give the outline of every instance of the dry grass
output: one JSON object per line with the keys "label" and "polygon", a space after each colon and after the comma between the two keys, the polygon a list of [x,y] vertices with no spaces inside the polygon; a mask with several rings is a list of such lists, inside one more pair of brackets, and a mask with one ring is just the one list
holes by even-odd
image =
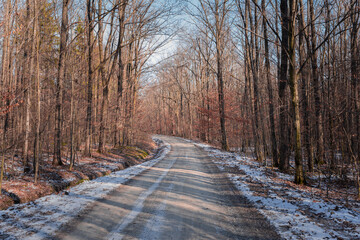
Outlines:
{"label": "dry grass", "polygon": [[145,161],[151,157],[151,153],[156,149],[156,145],[147,139],[136,147],[108,148],[107,153],[98,153],[94,148],[91,157],[85,157],[79,156],[76,160],[75,165],[72,170],[69,170],[69,161],[63,157],[64,166],[52,167],[52,156],[44,155],[41,161],[40,176],[37,184],[34,184],[34,176],[32,170],[28,173],[23,173],[22,162],[20,158],[20,154],[10,155],[6,156],[5,176],[3,182],[2,194],[0,194],[0,210],[5,209],[14,204],[23,203],[35,200],[40,197],[54,193],[58,193],[67,188],[78,184],[86,180],[91,180],[109,174],[114,171],[118,171]]}

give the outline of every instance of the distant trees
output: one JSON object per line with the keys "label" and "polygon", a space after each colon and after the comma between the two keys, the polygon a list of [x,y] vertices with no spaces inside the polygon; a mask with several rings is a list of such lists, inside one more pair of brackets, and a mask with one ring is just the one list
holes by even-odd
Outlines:
{"label": "distant trees", "polygon": [[225,110],[224,83],[224,55],[225,49],[229,43],[227,39],[229,32],[229,13],[230,9],[231,1],[225,0],[216,0],[212,1],[208,0],[199,0],[199,6],[193,5],[196,10],[197,11],[192,13],[192,14],[198,22],[196,23],[201,24],[197,27],[202,29],[206,28],[208,33],[205,37],[209,37],[214,44],[215,51],[216,65],[212,67],[215,72],[217,80],[218,95],[220,123],[221,145],[223,150],[229,150],[227,139],[226,127]]}
{"label": "distant trees", "polygon": [[[201,0],[190,3],[189,12],[194,24],[189,32],[182,37],[188,41],[182,41],[173,57],[162,64],[157,75],[158,82],[152,86],[146,102],[159,105],[149,113],[149,129],[159,133],[178,135],[186,137],[194,136],[212,143],[218,144],[223,148],[222,130],[226,128],[226,136],[230,147],[239,148],[245,151],[252,148],[257,159],[265,163],[270,156],[273,160],[272,165],[284,171],[294,171],[295,182],[301,184],[305,182],[305,172],[320,171],[325,174],[336,175],[344,179],[348,178],[349,165],[359,187],[359,94],[358,90],[359,32],[359,1],[353,0],[340,2],[288,0],[271,1],[265,0],[260,1],[236,0],[232,1]],[[217,35],[217,21],[225,15],[222,34]],[[223,101],[221,94],[215,95],[216,89],[221,92],[218,69],[222,69]],[[190,110],[183,107],[184,96],[189,96]],[[218,52],[216,37],[220,37],[223,48]],[[224,101],[224,110],[215,104]],[[221,68],[216,63],[221,52]],[[182,122],[181,129],[176,123]],[[225,123],[223,129],[221,118]]]}

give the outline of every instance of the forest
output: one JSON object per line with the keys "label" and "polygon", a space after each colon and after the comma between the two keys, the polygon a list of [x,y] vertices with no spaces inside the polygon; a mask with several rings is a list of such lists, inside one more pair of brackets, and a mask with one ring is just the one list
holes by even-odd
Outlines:
{"label": "forest", "polygon": [[227,150],[252,153],[257,160],[267,166],[279,168],[281,171],[294,173],[294,183],[305,184],[308,176],[324,176],[328,181],[344,180],[345,185],[357,186],[357,193],[360,198],[359,179],[360,132],[359,67],[359,1],[345,1],[327,0],[323,1],[283,0],[276,1],[258,0],[248,0],[221,1],[200,0],[195,2],[191,1],[186,11],[193,27],[190,31],[185,31],[179,39],[174,55],[159,64],[155,82],[146,92],[150,112],[146,116],[150,124],[150,130],[163,134],[180,136],[191,139],[196,138]]}
{"label": "forest", "polygon": [[8,182],[6,191],[3,187],[3,193],[10,195],[11,180],[20,178],[22,186],[27,186],[30,176],[35,184],[54,177],[50,170],[59,169],[54,178],[61,178],[58,173],[65,169],[72,170],[75,164],[81,181],[84,166],[79,165],[79,160],[88,157],[110,157],[110,162],[119,157],[112,150],[122,153],[126,150],[137,157],[144,157],[149,153],[143,149],[125,147],[136,146],[150,138],[143,132],[139,121],[141,100],[138,93],[143,86],[140,80],[144,74],[151,66],[147,63],[152,54],[164,44],[169,37],[165,26],[169,27],[173,4],[153,0],[127,1],[90,0],[86,1],[68,0],[61,1],[43,0],[1,0],[1,78],[0,82],[1,164],[0,189],[3,181]]}
{"label": "forest", "polygon": [[137,145],[151,134],[171,135],[206,142],[227,151],[240,151],[252,156],[263,165],[293,174],[295,183],[305,185],[309,176],[325,176],[330,181],[340,180],[356,188],[360,199],[360,66],[360,40],[359,35],[360,1],[354,0],[175,0],[1,0],[0,29],[1,60],[0,67],[0,150],[1,169],[0,185],[10,177],[6,174],[16,161],[21,167],[20,172],[32,177],[36,184],[45,160],[50,160],[53,168],[64,167],[71,169],[75,166],[77,156],[90,157],[96,153],[106,153],[112,148]]}

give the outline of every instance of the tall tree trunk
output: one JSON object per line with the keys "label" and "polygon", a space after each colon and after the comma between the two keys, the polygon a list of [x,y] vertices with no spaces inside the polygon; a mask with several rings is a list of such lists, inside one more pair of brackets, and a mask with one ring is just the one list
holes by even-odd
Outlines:
{"label": "tall tree trunk", "polygon": [[[115,136],[114,142],[115,145],[120,145],[121,140],[120,137],[121,136],[120,131],[120,127],[119,129],[120,123],[121,107],[121,103],[123,96],[123,87],[124,77],[125,65],[123,61],[123,43],[125,31],[125,12],[128,2],[128,0],[118,0],[119,24],[119,31],[117,51],[118,63],[117,87],[117,101],[115,125],[116,125],[114,136]],[[116,136],[119,136],[118,139]]]}
{"label": "tall tree trunk", "polygon": [[[29,67],[28,91],[30,91],[32,90],[34,85],[36,85],[35,82],[32,82],[33,77],[34,73],[34,65],[35,57],[37,50],[36,34],[36,30],[37,26],[36,27],[37,21],[38,21],[36,16],[34,16],[33,23],[33,31],[31,47],[31,53]],[[26,122],[28,130],[29,131],[28,134],[30,133],[30,108],[31,108],[30,104],[29,104],[29,110],[28,108],[29,114],[29,116],[25,116],[27,117]],[[37,14],[35,10],[37,7],[35,3],[37,2],[33,2],[34,6],[34,15],[36,15]],[[30,98],[30,94],[31,96],[30,92],[28,96],[27,95],[29,102],[31,104]],[[36,170],[34,167],[34,174]]]}
{"label": "tall tree trunk", "polygon": [[71,78],[71,95],[70,112],[71,116],[70,129],[70,164],[69,168],[71,171],[75,163],[75,150],[76,152],[75,145],[75,123],[76,119],[75,104],[75,100],[74,96],[75,86],[74,80],[75,79]]}
{"label": "tall tree trunk", "polygon": [[[303,110],[304,126],[304,138],[307,156],[307,161],[308,171],[313,172],[314,168],[314,160],[313,147],[311,133],[311,129],[309,117],[310,113],[309,109],[310,107],[309,84],[309,76],[310,78],[309,67],[307,63],[301,72],[302,80],[302,91],[303,107],[302,112]],[[302,0],[299,0],[299,59],[301,66],[306,59],[306,56],[304,46],[304,40],[306,40],[308,46],[310,45],[306,33],[303,10],[303,5]]]}
{"label": "tall tree trunk", "polygon": [[[249,46],[251,50],[250,57],[250,64],[252,72],[253,80],[253,93],[254,93],[252,102],[252,106],[253,110],[252,111],[254,115],[253,128],[255,148],[255,153],[257,161],[262,161],[264,157],[261,146],[261,128],[260,124],[261,120],[259,116],[260,115],[259,100],[260,96],[259,89],[259,63],[258,59],[259,57],[259,53],[257,41],[257,34],[258,29],[257,24],[256,7],[254,14],[251,14],[251,8],[248,0],[248,6],[247,8],[249,12],[249,20],[251,32],[251,46]],[[257,5],[257,0],[253,2]],[[254,19],[254,24],[252,17],[255,16]]]}
{"label": "tall tree trunk", "polygon": [[63,82],[65,75],[65,61],[67,44],[68,32],[67,27],[68,29],[68,9],[70,0],[63,0],[62,13],[62,18],[60,34],[60,39],[59,60],[57,76],[56,89],[56,104],[55,139],[55,145],[54,154],[53,165],[57,166],[58,165],[63,165],[61,158],[61,139],[62,129],[61,131],[62,125],[62,108]]}
{"label": "tall tree trunk", "polygon": [[298,91],[298,82],[296,66],[295,45],[295,33],[297,1],[295,0],[290,0],[289,9],[290,7],[289,24],[289,58],[290,62],[289,73],[289,79],[293,113],[294,121],[293,119],[294,124],[295,136],[295,145],[294,143],[295,151],[295,183],[300,184],[304,184],[305,182],[302,161],[301,133],[300,114],[299,100]]}
{"label": "tall tree trunk", "polygon": [[5,167],[5,144],[6,130],[7,130],[6,126],[6,122],[4,122],[3,133],[1,135],[1,158],[0,175],[0,197],[2,194],[2,185],[4,173]]}
{"label": "tall tree trunk", "polygon": [[38,4],[38,0],[34,0],[34,10],[35,14],[34,23],[34,45],[36,49],[36,60],[37,64],[36,69],[35,86],[36,92],[36,100],[37,104],[36,109],[36,123],[35,142],[34,147],[35,145],[34,154],[34,161],[33,165],[34,173],[34,182],[37,183],[37,181],[39,173],[39,169],[40,147],[40,135],[41,113],[41,98],[40,75],[40,47],[39,24],[39,11],[40,5]]}
{"label": "tall tree trunk", "polygon": [[[244,66],[245,86],[244,92],[245,112],[247,117],[252,119],[251,124],[252,122],[252,127],[253,135],[256,136],[256,132],[255,130],[253,117],[251,117],[252,113],[252,92],[250,72],[250,61],[251,63],[250,54],[251,54],[250,47],[250,40],[249,38],[247,28],[248,30],[250,10],[250,5],[249,0],[245,0],[245,14],[243,18],[244,24],[244,29],[247,29],[244,31],[245,41],[244,47],[245,49]],[[243,151],[246,152],[246,147],[248,147],[248,142],[251,138],[247,135],[245,140],[244,138],[243,145]],[[244,127],[245,129],[245,125],[244,123]]]}
{"label": "tall tree trunk", "polygon": [[288,9],[288,5],[287,0],[281,0],[280,6],[281,14],[281,26],[282,30],[281,49],[281,64],[280,68],[279,91],[279,96],[280,106],[279,108],[280,114],[279,118],[280,122],[280,156],[279,169],[286,172],[289,168],[289,148],[288,139],[287,106],[287,97],[286,91],[288,84],[288,49],[288,39],[289,33],[288,29],[289,23]]}
{"label": "tall tree trunk", "polygon": [[105,65],[106,61],[107,51],[111,42],[113,38],[113,29],[114,25],[115,11],[112,12],[111,17],[110,28],[110,32],[108,36],[108,42],[103,50],[103,35],[102,8],[102,0],[100,0],[99,3],[98,21],[99,23],[99,48],[100,64],[99,68],[102,84],[103,98],[102,98],[100,114],[99,142],[98,152],[104,152],[105,150],[106,137],[105,132],[105,122],[106,124],[105,113],[108,108],[109,85],[113,72],[114,68],[117,63],[117,56],[118,52],[115,52],[111,66],[108,71],[108,75],[106,77],[105,70]]}
{"label": "tall tree trunk", "polygon": [[127,50],[128,52],[126,62],[127,62],[126,67],[126,91],[125,91],[123,112],[124,120],[123,130],[122,137],[122,144],[126,146],[130,145],[129,140],[130,119],[131,113],[131,101],[133,82],[133,57],[135,36],[133,35],[132,35],[130,40],[129,41],[129,46]]}
{"label": "tall tree trunk", "polygon": [[266,17],[266,13],[265,0],[262,0],[263,22],[264,43],[265,47],[265,72],[267,81],[267,85],[269,98],[269,110],[270,124],[271,136],[272,152],[273,166],[277,167],[279,166],[278,151],[276,135],[275,127],[274,112],[274,102],[275,100],[273,96],[273,91],[271,81],[270,65],[269,48],[269,43],[267,29]]}
{"label": "tall tree trunk", "polygon": [[[5,100],[8,109],[10,105],[11,79],[11,65],[10,42],[10,38],[11,8],[11,0],[7,0],[6,4],[5,15],[5,29],[3,33],[4,35],[2,54],[2,63],[0,85],[0,90],[2,90],[5,95],[1,100]],[[8,129],[9,121],[9,110],[7,110],[5,114],[4,122],[3,127],[3,131],[1,135],[1,155],[0,178],[0,197],[2,193],[2,184],[5,168],[5,162],[6,140],[6,134]]]}
{"label": "tall tree trunk", "polygon": [[87,55],[87,61],[88,67],[87,65],[88,70],[87,75],[87,103],[86,126],[86,137],[84,154],[87,156],[91,156],[91,150],[92,130],[92,111],[93,91],[92,93],[93,82],[92,73],[93,75],[92,66],[92,59],[93,45],[92,41],[93,35],[92,36],[93,30],[93,21],[92,17],[93,13],[93,1],[91,0],[87,0],[87,6],[86,4],[87,10],[87,51],[88,49]]}
{"label": "tall tree trunk", "polygon": [[104,58],[107,56],[103,56],[103,33],[102,12],[102,0],[99,0],[98,5],[98,35],[99,57],[100,64],[99,68],[100,76],[102,84],[103,96],[101,104],[100,117],[99,139],[98,152],[102,153],[103,152],[105,151],[104,135],[105,127],[104,115],[108,96],[108,86],[105,74],[105,68],[104,63],[105,65]]}
{"label": "tall tree trunk", "polygon": [[[224,47],[223,30],[224,26],[222,24],[223,20],[219,19],[220,17],[220,5],[219,1],[215,1],[215,25],[216,37],[215,35],[216,41],[216,56],[217,72],[216,74],[217,78],[218,90],[219,112],[220,120],[221,142],[221,148],[226,151],[230,150],[228,145],[226,129],[225,110],[224,88],[223,69],[223,52]],[[221,3],[223,4],[222,8],[226,8],[225,3]],[[226,16],[221,16],[224,17]]]}
{"label": "tall tree trunk", "polygon": [[23,157],[24,173],[30,172],[29,155],[28,156],[29,149],[29,145],[30,123],[30,105],[31,103],[30,98],[31,82],[30,69],[31,57],[32,59],[31,52],[32,52],[31,47],[31,41],[30,32],[29,28],[31,20],[31,11],[30,0],[26,0],[26,19],[25,21],[27,25],[25,35],[24,53],[23,72],[23,84],[24,88],[25,108],[25,116],[24,127],[25,131],[23,151]]}
{"label": "tall tree trunk", "polygon": [[310,16],[309,21],[310,19],[311,41],[311,55],[312,75],[314,86],[315,113],[316,119],[315,123],[316,125],[316,135],[317,149],[316,160],[318,164],[322,164],[324,162],[323,157],[324,159],[324,150],[323,127],[322,111],[321,104],[321,98],[320,83],[318,71],[316,44],[317,40],[316,39],[315,22],[314,9],[314,5],[313,0],[309,0],[308,3],[309,4]]}
{"label": "tall tree trunk", "polygon": [[220,120],[221,136],[221,145],[223,150],[228,151],[229,147],[227,141],[226,128],[225,123],[226,125],[225,118],[225,107],[224,92],[224,88],[222,64],[220,53],[219,49],[217,49],[217,75],[218,87],[219,107]]}
{"label": "tall tree trunk", "polygon": [[360,171],[359,167],[360,161],[359,137],[360,139],[359,120],[360,117],[359,110],[359,76],[358,66],[359,62],[359,44],[358,40],[359,26],[359,12],[358,12],[360,4],[359,1],[354,1],[352,8],[353,12],[351,20],[352,22],[352,28],[350,36],[350,40],[351,58],[351,96],[352,100],[350,105],[351,107],[351,112],[350,119],[351,123],[350,127],[352,127],[351,134],[351,151],[353,156],[354,166],[356,174],[356,178],[358,193],[358,197],[360,200]]}
{"label": "tall tree trunk", "polygon": [[0,86],[3,91],[10,91],[11,81],[11,63],[10,59],[11,55],[10,43],[11,37],[11,29],[10,31],[11,25],[11,0],[7,0],[5,6],[5,14],[3,22],[2,22],[4,26],[3,34],[3,38],[2,59],[2,64],[1,73]]}
{"label": "tall tree trunk", "polygon": [[[335,98],[331,87],[332,87],[333,84],[331,80],[337,78],[332,74],[331,67],[331,48],[332,40],[328,39],[326,46],[327,57],[327,76],[326,81],[327,79],[327,103],[328,107],[327,107],[328,129],[328,136],[329,156],[328,169],[331,171],[335,170],[336,166],[335,161],[335,150],[336,152],[334,141],[334,136],[333,131],[334,133],[333,112],[333,104],[331,104],[331,100]],[[326,12],[326,16],[325,20],[326,24],[325,31],[326,34],[329,34],[330,30],[331,18],[331,14],[330,5],[328,0],[325,1]],[[333,65],[334,67],[334,63],[333,61]]]}

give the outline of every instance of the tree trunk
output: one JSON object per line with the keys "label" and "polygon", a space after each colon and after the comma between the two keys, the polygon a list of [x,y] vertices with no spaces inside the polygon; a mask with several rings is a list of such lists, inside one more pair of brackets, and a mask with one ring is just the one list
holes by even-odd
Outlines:
{"label": "tree trunk", "polygon": [[2,135],[1,133],[2,138],[1,139],[1,158],[0,175],[0,197],[2,194],[2,183],[4,174],[5,162],[5,143],[6,129],[6,125],[4,122],[4,131]]}
{"label": "tree trunk", "polygon": [[315,120],[317,134],[316,135],[317,149],[316,160],[318,164],[322,164],[324,162],[323,157],[324,159],[324,150],[323,127],[323,122],[322,115],[321,100],[320,83],[319,78],[317,61],[316,40],[315,22],[314,11],[314,5],[313,0],[308,1],[310,13],[310,18],[311,42],[311,56],[312,74],[314,89],[315,111],[316,122]]}
{"label": "tree trunk", "polygon": [[66,48],[68,35],[67,31],[68,25],[68,7],[71,0],[63,0],[62,13],[62,18],[60,36],[60,46],[58,70],[56,88],[56,110],[55,133],[55,147],[53,163],[54,166],[63,165],[61,158],[61,148],[62,120],[63,122],[62,115],[62,108],[63,82],[65,75],[65,66]]}
{"label": "tree trunk", "polygon": [[[309,109],[310,109],[309,83],[309,77],[310,77],[308,64],[306,64],[301,72],[302,80],[302,93],[303,107],[302,112],[303,110],[304,126],[304,138],[307,156],[307,163],[309,172],[313,172],[314,168],[314,160],[313,147],[311,133],[311,129],[309,117],[310,113]],[[310,46],[310,44],[306,36],[306,32],[303,14],[303,5],[302,0],[299,0],[299,12],[300,10],[299,17],[299,59],[301,66],[306,59],[305,50],[303,45],[305,39]]]}
{"label": "tree trunk", "polygon": [[270,67],[269,46],[266,18],[266,13],[265,0],[262,0],[263,22],[264,41],[265,49],[265,72],[267,81],[267,85],[269,98],[269,110],[270,124],[271,136],[272,152],[273,166],[277,167],[279,166],[278,151],[276,135],[275,129],[274,110],[274,102],[275,100],[273,96],[273,91],[271,81]]}
{"label": "tree trunk", "polygon": [[358,1],[355,1],[352,6],[353,10],[353,14],[351,19],[352,23],[352,27],[350,39],[351,43],[351,79],[351,93],[352,101],[350,105],[351,107],[351,114],[350,119],[351,123],[350,127],[352,127],[351,136],[351,145],[355,171],[356,173],[356,178],[358,193],[358,198],[360,198],[360,171],[359,167],[360,163],[359,134],[360,134],[359,125],[360,118],[359,111],[359,91],[358,93],[359,75],[358,67],[359,61],[359,53],[360,53],[358,44],[359,20],[359,14],[358,10],[360,5]]}
{"label": "tree trunk", "polygon": [[281,64],[280,68],[279,91],[280,108],[279,106],[280,116],[279,115],[280,124],[280,156],[279,169],[286,172],[289,168],[289,148],[288,139],[287,106],[287,102],[286,91],[288,83],[288,58],[287,54],[288,48],[288,39],[289,33],[288,29],[289,23],[288,9],[288,5],[287,0],[281,0],[280,6],[281,12],[281,25],[282,29],[281,50]]}
{"label": "tree trunk", "polygon": [[92,129],[92,105],[93,95],[92,88],[93,84],[92,73],[93,73],[92,68],[92,55],[93,45],[92,41],[93,35],[92,37],[93,29],[93,21],[92,17],[93,11],[92,1],[91,0],[87,0],[87,51],[88,49],[87,56],[88,71],[87,74],[87,103],[86,126],[86,139],[85,144],[84,155],[89,156],[91,156],[91,151]]}
{"label": "tree trunk", "polygon": [[[250,57],[250,64],[252,72],[253,80],[253,91],[254,95],[253,97],[252,106],[253,110],[252,111],[254,115],[253,128],[255,147],[255,153],[257,161],[262,161],[264,157],[261,146],[261,136],[260,134],[261,128],[260,124],[261,120],[259,116],[260,115],[259,100],[260,96],[259,89],[259,63],[258,58],[259,52],[257,44],[257,26],[256,7],[254,14],[251,14],[251,10],[249,2],[247,0],[248,6],[247,8],[249,12],[249,20],[251,32],[251,46],[249,46],[251,50]],[[255,22],[254,24],[251,17],[255,16]],[[255,0],[255,4],[257,4]]]}
{"label": "tree trunk", "polygon": [[35,83],[36,93],[36,100],[37,104],[36,109],[36,129],[35,138],[34,161],[33,165],[34,173],[34,182],[37,183],[39,172],[40,147],[40,135],[41,113],[41,98],[40,75],[40,42],[39,29],[38,31],[39,25],[39,13],[40,7],[38,3],[38,0],[34,0],[34,10],[35,14],[34,23],[34,45],[36,49],[36,62],[37,62]]}
{"label": "tree trunk", "polygon": [[75,128],[76,114],[75,109],[74,86],[75,88],[74,80],[75,79],[71,78],[71,103],[70,110],[71,114],[70,131],[70,164],[69,168],[71,171],[73,167],[75,162],[75,152],[76,150],[74,145],[75,145],[74,137],[75,133],[74,134]]}
{"label": "tree trunk", "polygon": [[290,89],[292,100],[292,107],[293,111],[295,136],[295,179],[295,183],[304,185],[305,181],[302,163],[301,133],[300,114],[299,102],[298,89],[298,81],[296,68],[295,43],[295,32],[296,16],[296,12],[297,0],[290,0],[289,9],[290,7],[289,24],[289,61],[290,59],[289,76]]}
{"label": "tree trunk", "polygon": [[[24,81],[23,82],[24,90],[25,106],[25,118],[24,125],[25,131],[23,151],[23,156],[24,174],[30,171],[29,157],[28,153],[29,149],[29,145],[30,123],[30,103],[31,105],[30,97],[31,83],[30,66],[32,55],[31,57],[32,48],[31,50],[30,32],[28,27],[26,28],[25,37],[24,56],[23,77]],[[29,27],[31,19],[30,12],[30,0],[26,0],[26,20],[25,22]]]}
{"label": "tree trunk", "polygon": [[[115,132],[115,145],[119,145],[121,144],[120,133],[120,127],[119,129],[120,124],[121,108],[121,103],[123,96],[123,87],[124,77],[125,65],[123,61],[123,43],[125,31],[125,12],[128,1],[129,0],[118,0],[118,4],[119,6],[118,10],[119,14],[118,19],[119,17],[119,30],[118,43],[117,50],[118,64],[117,87],[117,101],[115,125],[116,125]],[[119,135],[119,138],[116,138],[117,135]]]}
{"label": "tree trunk", "polygon": [[[10,99],[11,83],[10,79],[11,71],[10,43],[10,39],[11,5],[11,1],[9,0],[6,2],[5,17],[5,27],[2,54],[3,52],[2,59],[2,66],[1,71],[2,69],[1,75],[0,90],[3,90],[5,94],[8,94],[1,100],[5,100],[7,108],[10,104]],[[2,184],[5,168],[5,160],[6,140],[6,135],[9,123],[9,110],[5,114],[3,127],[3,131],[1,135],[1,155],[0,178],[0,197],[2,193]]]}
{"label": "tree trunk", "polygon": [[[229,151],[229,146],[228,146],[226,130],[225,109],[224,91],[223,68],[223,50],[224,46],[223,37],[223,27],[220,18],[219,20],[220,8],[219,10],[220,5],[218,1],[216,1],[215,6],[215,13],[216,43],[216,54],[217,72],[216,74],[217,78],[218,90],[219,112],[220,120],[221,142],[221,148],[226,151]],[[221,6],[224,8],[227,6]],[[226,16],[221,16],[224,17]]]}
{"label": "tree trunk", "polygon": [[103,56],[103,33],[102,12],[102,0],[99,0],[98,5],[98,39],[100,64],[99,68],[100,76],[102,84],[103,96],[101,104],[100,117],[99,139],[98,152],[102,153],[103,152],[105,151],[104,135],[105,129],[105,122],[104,118],[105,108],[107,108],[108,90],[108,85],[105,74],[104,59],[107,56]]}

